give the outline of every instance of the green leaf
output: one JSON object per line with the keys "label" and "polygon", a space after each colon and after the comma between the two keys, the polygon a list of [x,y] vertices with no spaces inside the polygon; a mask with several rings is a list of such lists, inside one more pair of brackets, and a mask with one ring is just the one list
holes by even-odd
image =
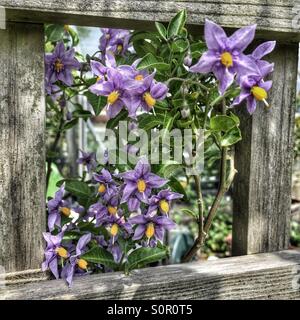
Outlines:
{"label": "green leaf", "polygon": [[169,24],[167,32],[168,38],[179,35],[181,32],[186,22],[187,15],[185,9],[177,13],[175,17],[173,17]]}
{"label": "green leaf", "polygon": [[71,179],[67,179],[66,181],[65,179],[65,189],[73,195],[82,198],[89,198],[92,194],[92,192],[88,185],[84,182],[76,180]]}
{"label": "green leaf", "polygon": [[128,112],[126,110],[122,110],[116,117],[111,119],[107,122],[106,127],[108,129],[113,129],[118,126],[118,124],[119,122],[128,118]]}
{"label": "green leaf", "polygon": [[188,41],[183,39],[179,39],[173,42],[172,43],[171,47],[173,52],[178,52],[182,53],[186,51],[188,49],[189,45]]}
{"label": "green leaf", "polygon": [[238,127],[234,127],[229,131],[224,134],[221,138],[221,139],[220,143],[221,147],[227,147],[235,144],[242,139],[241,132],[239,128]]}
{"label": "green leaf", "polygon": [[144,114],[138,117],[139,121],[139,128],[144,130],[147,131],[151,129],[160,125],[164,125],[165,116],[157,115],[155,116],[151,114]]}
{"label": "green leaf", "polygon": [[169,178],[169,180],[168,184],[172,190],[172,191],[177,192],[183,195],[183,199],[181,200],[186,201],[188,198],[185,189],[179,181],[173,176]]}
{"label": "green leaf", "polygon": [[65,123],[62,129],[62,131],[65,131],[72,128],[73,127],[78,123],[78,118],[75,118]]}
{"label": "green leaf", "polygon": [[[74,231],[67,231],[64,233],[63,240],[63,241],[78,240],[81,236],[82,235],[78,232]],[[71,220],[72,222],[72,219]]]}
{"label": "green leaf", "polygon": [[114,269],[114,270],[118,268],[118,266],[115,262],[113,257],[111,253],[110,253],[104,249],[98,246],[95,246],[87,252],[81,256],[81,258],[87,261],[92,263],[101,264],[109,268]]}
{"label": "green leaf", "polygon": [[139,57],[140,56],[144,56],[148,54],[149,53],[153,53],[151,54],[156,55],[156,51],[157,51],[156,47],[153,46],[151,42],[150,44],[148,41],[143,40],[133,41],[133,46],[135,50]]}
{"label": "green leaf", "polygon": [[174,162],[175,163],[172,163],[166,164],[161,167],[158,172],[158,175],[162,176],[167,179],[168,179],[173,176],[177,176],[178,174],[178,172],[182,171],[182,165]]}
{"label": "green leaf", "polygon": [[92,115],[90,111],[84,110],[77,110],[73,112],[73,117],[77,118],[81,118],[85,120],[89,119]]}
{"label": "green leaf", "polygon": [[166,28],[163,24],[159,22],[155,22],[155,25],[158,32],[162,39],[163,38],[164,40],[168,40],[166,39],[167,35],[167,31]]}
{"label": "green leaf", "polygon": [[169,64],[159,61],[153,54],[149,53],[143,57],[139,63],[137,67],[138,70],[150,68],[155,68],[161,71],[164,71],[169,70],[170,67]]}
{"label": "green leaf", "polygon": [[235,122],[237,127],[238,126],[240,125],[240,121],[239,117],[232,112],[230,112],[230,116]]}
{"label": "green leaf", "polygon": [[236,126],[236,124],[235,120],[228,116],[222,115],[218,115],[213,117],[210,119],[210,126],[211,130],[216,131],[221,131],[226,132]]}
{"label": "green leaf", "polygon": [[74,29],[69,26],[68,27],[68,31],[72,39],[72,46],[74,47],[78,45],[79,43],[79,37],[77,33]]}
{"label": "green leaf", "polygon": [[105,107],[107,99],[105,98],[107,97],[99,96],[98,96],[94,94],[89,91],[88,91],[83,94],[87,97],[89,103],[90,103],[93,109],[96,116],[98,116],[104,107]]}
{"label": "green leaf", "polygon": [[166,248],[157,248],[143,247],[135,250],[128,256],[128,270],[132,270],[132,269],[144,267],[146,265],[163,259],[167,257],[168,256],[168,252]]}
{"label": "green leaf", "polygon": [[48,41],[55,42],[62,40],[64,33],[64,26],[62,25],[57,25],[51,24],[46,27],[45,33]]}
{"label": "green leaf", "polygon": [[189,209],[183,208],[182,211],[184,213],[191,216],[195,219],[198,219],[198,215],[196,213]]}

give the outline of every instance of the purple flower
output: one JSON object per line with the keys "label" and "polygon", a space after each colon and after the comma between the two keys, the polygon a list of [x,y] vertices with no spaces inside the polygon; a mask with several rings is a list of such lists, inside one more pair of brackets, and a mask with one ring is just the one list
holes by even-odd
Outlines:
{"label": "purple flower", "polygon": [[121,72],[117,69],[109,68],[107,71],[107,81],[99,82],[89,88],[90,91],[95,94],[107,97],[107,106],[106,104],[107,112],[107,116],[110,118],[114,118],[122,109],[124,105],[128,106],[130,102],[128,99],[128,95],[125,89],[124,84],[124,80]]}
{"label": "purple flower", "polygon": [[121,248],[118,243],[113,239],[115,238],[111,238],[109,241],[108,245],[107,250],[112,253],[115,262],[118,263],[121,261],[122,256],[122,252]]}
{"label": "purple flower", "polygon": [[121,201],[121,203],[127,202],[129,199],[136,198],[135,202],[142,201],[140,202],[148,203],[148,197],[150,196],[152,188],[159,188],[166,184],[168,181],[150,172],[150,166],[147,160],[143,159],[140,159],[135,167],[135,169],[119,175],[125,180],[125,186],[123,191],[123,195]]}
{"label": "purple flower", "polygon": [[64,185],[62,185],[58,191],[55,194],[54,198],[48,201],[48,214],[49,212],[48,221],[48,227],[50,231],[54,231],[55,225],[60,227],[61,225],[61,214],[66,215],[64,216],[69,217],[71,213],[71,203],[68,201],[63,199],[64,193]]}
{"label": "purple flower", "polygon": [[119,54],[124,55],[128,49],[129,47],[130,32],[127,30],[119,29],[115,29],[103,28],[101,29],[102,35],[100,39],[100,43],[99,48],[103,56],[107,51],[111,51],[115,54]]}
{"label": "purple flower", "polygon": [[134,118],[136,117],[136,112],[139,107],[141,107],[148,112],[152,110],[155,105],[157,101],[163,100],[166,96],[168,92],[168,88],[165,84],[157,82],[154,79],[155,72],[150,75],[148,75],[144,78],[140,75],[141,78],[138,80],[131,81],[128,88],[129,95],[131,100],[128,109],[129,113],[129,117]]}
{"label": "purple flower", "polygon": [[55,81],[60,81],[64,82],[68,86],[72,85],[73,81],[71,71],[74,69],[78,70],[81,65],[74,56],[75,52],[73,48],[66,51],[65,47],[63,42],[59,42],[56,47],[53,53],[45,55],[46,73],[46,78],[52,83],[57,82]]}
{"label": "purple flower", "polygon": [[104,219],[104,225],[109,228],[112,240],[112,244],[114,244],[118,237],[119,232],[121,231],[125,231],[125,235],[127,236],[131,234],[132,232],[132,227],[130,223],[126,222],[124,216],[122,216],[122,212],[119,211],[121,211],[120,209],[116,215],[111,215]]}
{"label": "purple flower", "polygon": [[264,56],[272,52],[274,49],[276,45],[276,41],[267,41],[258,46],[248,57],[253,60],[256,64],[259,72],[262,77],[272,72],[274,68],[274,63],[270,63],[262,59]]}
{"label": "purple flower", "polygon": [[243,52],[252,41],[254,38],[256,25],[249,26],[239,29],[232,35],[229,38],[221,27],[210,20],[206,19],[205,24],[205,38],[208,49],[208,51],[204,53],[198,62],[190,68],[190,72],[195,72],[204,73],[213,72],[220,83],[219,88],[220,94],[223,95],[226,90],[232,83],[236,73],[242,75],[253,72],[257,69],[256,64],[250,58],[243,54]]}
{"label": "purple flower", "polygon": [[101,173],[99,174],[94,173],[93,176],[93,182],[98,183],[99,183],[98,189],[98,193],[103,196],[105,196],[107,192],[108,193],[107,197],[110,198],[112,195],[111,191],[112,192],[116,192],[116,188],[117,188],[115,183],[110,172],[106,169],[104,167],[101,171]]}
{"label": "purple flower", "polygon": [[[128,222],[133,225],[137,225],[134,235],[132,238],[134,240],[140,240],[145,236],[149,245],[151,240],[157,241],[155,240],[163,241],[164,233],[165,230],[169,230],[175,227],[176,225],[172,220],[165,215],[164,216],[150,215],[138,215],[129,219]],[[155,245],[155,242],[152,242],[152,245]]]}
{"label": "purple flower", "polygon": [[183,197],[183,195],[171,191],[167,189],[161,191],[156,195],[152,196],[149,202],[149,207],[148,212],[150,213],[155,211],[158,209],[163,214],[164,214],[168,215],[170,210],[171,202],[172,200],[179,199]]}
{"label": "purple flower", "polygon": [[70,257],[69,262],[63,269],[61,274],[62,278],[66,280],[69,286],[71,286],[73,281],[73,278],[76,271],[80,274],[81,272],[81,274],[85,271],[87,271],[87,267],[88,265],[87,261],[79,257],[82,255],[86,252],[87,248],[87,244],[90,242],[91,238],[91,234],[89,233],[84,235],[78,240],[78,242],[76,248],[76,253]]}
{"label": "purple flower", "polygon": [[77,161],[78,164],[82,164],[86,166],[87,167],[87,171],[90,172],[96,168],[97,166],[96,158],[96,154],[93,152],[89,153],[81,150],[80,149],[81,155]]}
{"label": "purple flower", "polygon": [[247,76],[241,77],[240,83],[241,87],[241,92],[239,96],[233,101],[233,105],[238,105],[246,99],[247,103],[247,111],[252,115],[255,110],[257,101],[263,101],[267,107],[269,106],[266,100],[268,96],[267,92],[271,89],[272,85],[272,81],[268,81],[264,82],[261,75],[251,75]]}
{"label": "purple flower", "polygon": [[42,264],[42,270],[45,271],[49,268],[57,280],[59,278],[58,267],[58,258],[65,259],[69,258],[69,254],[68,252],[61,244],[64,234],[66,227],[64,227],[61,232],[56,235],[52,235],[48,232],[43,232],[43,236],[47,244],[44,254],[45,254],[45,260]]}
{"label": "purple flower", "polygon": [[96,226],[102,225],[106,220],[108,217],[117,215],[118,213],[119,197],[118,193],[111,190],[107,192],[107,198],[104,204],[100,203],[92,204],[88,210],[87,218],[88,217],[95,217],[96,219]]}
{"label": "purple flower", "polygon": [[45,78],[45,90],[47,95],[49,95],[53,102],[57,100],[62,94],[62,92],[58,86],[53,83],[52,84],[46,76]]}
{"label": "purple flower", "polygon": [[113,54],[109,53],[108,52],[105,56],[105,65],[104,65],[100,62],[93,60],[90,63],[92,72],[97,78],[97,83],[90,87],[93,90],[97,90],[97,86],[96,84],[104,81],[105,80],[106,80],[108,68],[117,68],[117,66],[115,58]]}

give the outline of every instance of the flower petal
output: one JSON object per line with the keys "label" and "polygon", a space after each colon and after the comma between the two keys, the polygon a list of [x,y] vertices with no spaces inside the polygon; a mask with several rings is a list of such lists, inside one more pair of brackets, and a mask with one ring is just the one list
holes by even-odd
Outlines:
{"label": "flower petal", "polygon": [[213,71],[216,77],[219,81],[219,91],[220,95],[223,95],[225,92],[233,82],[234,78],[234,74],[232,70],[229,70],[229,69],[222,66],[217,66],[219,67],[214,67],[214,69]]}
{"label": "flower petal", "polygon": [[211,21],[207,19],[205,21],[205,26],[204,30],[205,34],[205,38],[208,49],[218,51],[223,51],[227,38],[225,31],[218,25],[212,21]]}
{"label": "flower petal", "polygon": [[239,52],[243,52],[253,40],[255,35],[256,26],[258,26],[255,24],[253,25],[244,27],[238,30],[231,35],[228,40],[231,50],[238,50]]}
{"label": "flower petal", "polygon": [[200,59],[194,66],[190,67],[189,71],[195,73],[206,73],[211,72],[215,63],[218,62],[219,58],[218,57],[214,51],[207,51],[202,55]]}
{"label": "flower petal", "polygon": [[132,238],[132,240],[137,240],[141,239],[144,235],[146,230],[146,225],[139,224],[135,230],[135,232]]}
{"label": "flower petal", "polygon": [[252,115],[256,109],[256,100],[251,94],[251,96],[247,98],[247,108],[248,112]]}
{"label": "flower petal", "polygon": [[265,42],[260,45],[253,51],[251,55],[255,60],[259,60],[266,55],[272,52],[274,49],[276,45],[276,41],[269,41]]}

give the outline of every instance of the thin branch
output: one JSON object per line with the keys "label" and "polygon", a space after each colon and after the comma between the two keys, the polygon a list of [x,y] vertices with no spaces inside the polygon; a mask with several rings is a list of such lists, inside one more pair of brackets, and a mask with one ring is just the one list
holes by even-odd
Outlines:
{"label": "thin branch", "polygon": [[[237,172],[234,166],[234,152],[229,157],[228,152],[228,147],[222,147],[221,152],[220,180],[219,188],[217,194],[211,207],[208,213],[202,232],[199,232],[196,240],[191,248],[183,258],[181,262],[189,262],[194,256],[204,243],[206,237],[208,233],[214,218],[220,205],[221,201],[231,185]],[[230,160],[230,164],[228,176],[227,175],[227,161]],[[226,112],[225,101],[223,104],[223,114],[227,113]]]}

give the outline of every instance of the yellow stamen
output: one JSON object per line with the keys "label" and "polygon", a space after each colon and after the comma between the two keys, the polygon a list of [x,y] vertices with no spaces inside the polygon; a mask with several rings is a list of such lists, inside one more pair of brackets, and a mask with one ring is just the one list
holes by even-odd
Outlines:
{"label": "yellow stamen", "polygon": [[162,212],[166,214],[168,213],[170,208],[169,207],[169,203],[165,200],[164,199],[159,202],[159,206]]}
{"label": "yellow stamen", "polygon": [[146,93],[145,93],[143,97],[145,101],[148,106],[148,107],[152,108],[155,104],[156,103],[156,99],[152,97],[150,93],[148,92]]}
{"label": "yellow stamen", "polygon": [[98,82],[102,79],[101,76],[99,76],[96,78],[97,82]]}
{"label": "yellow stamen", "polygon": [[123,45],[119,44],[117,47],[117,49],[118,53],[122,52],[123,48]]}
{"label": "yellow stamen", "polygon": [[69,217],[71,213],[71,210],[70,209],[66,207],[62,207],[61,209],[60,207],[60,212],[67,217]]}
{"label": "yellow stamen", "polygon": [[114,223],[111,228],[110,232],[113,237],[115,237],[117,234],[119,229],[118,224]]}
{"label": "yellow stamen", "polygon": [[84,270],[88,269],[87,268],[88,262],[86,260],[82,259],[78,259],[77,261],[77,265],[80,266],[78,267]]}
{"label": "yellow stamen", "polygon": [[140,81],[142,81],[144,79],[143,75],[140,74],[136,76],[135,79],[135,80]]}
{"label": "yellow stamen", "polygon": [[54,66],[55,71],[59,73],[60,72],[63,70],[64,66],[61,60],[62,59],[56,59]]}
{"label": "yellow stamen", "polygon": [[155,231],[154,225],[153,223],[149,223],[147,226],[145,233],[146,237],[149,239],[154,235]]}
{"label": "yellow stamen", "polygon": [[228,68],[228,67],[232,67],[233,65],[233,59],[231,53],[227,52],[225,52],[221,54],[221,62],[224,66]]}
{"label": "yellow stamen", "polygon": [[146,190],[146,184],[144,180],[143,179],[139,179],[137,182],[137,187],[138,191],[142,193],[143,192]]}
{"label": "yellow stamen", "polygon": [[108,211],[111,215],[115,215],[117,212],[118,208],[117,207],[109,206],[108,207]]}
{"label": "yellow stamen", "polygon": [[267,99],[268,95],[265,89],[262,88],[258,86],[254,86],[253,88],[252,86],[251,92],[254,97],[259,101],[263,101],[263,100]]}
{"label": "yellow stamen", "polygon": [[114,91],[112,92],[108,95],[107,100],[109,104],[113,104],[118,100],[119,96],[119,95],[118,91]]}
{"label": "yellow stamen", "polygon": [[60,247],[56,249],[56,253],[61,257],[66,259],[68,257],[68,253],[66,249],[62,247]]}
{"label": "yellow stamen", "polygon": [[104,184],[100,184],[98,188],[98,192],[101,193],[107,192],[106,191],[106,186]]}

